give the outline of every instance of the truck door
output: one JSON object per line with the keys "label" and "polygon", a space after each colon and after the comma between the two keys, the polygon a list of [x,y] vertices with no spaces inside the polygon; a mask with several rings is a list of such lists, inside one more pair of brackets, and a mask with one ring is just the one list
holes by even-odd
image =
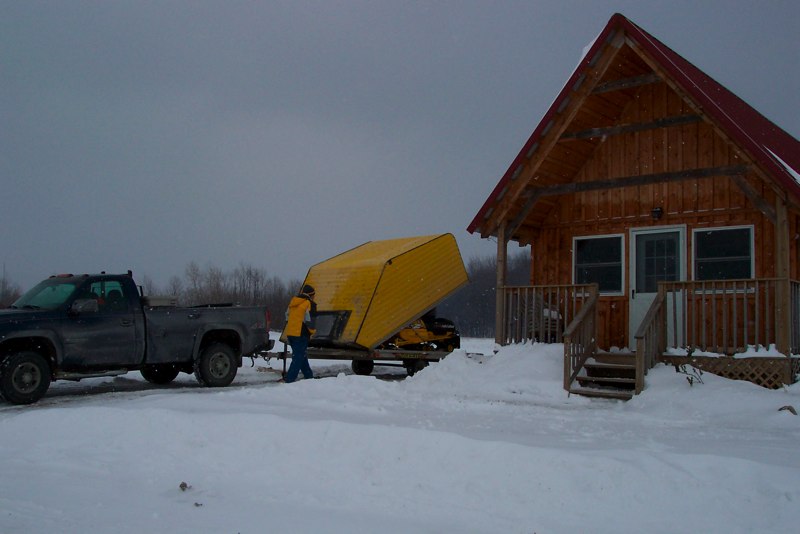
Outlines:
{"label": "truck door", "polygon": [[97,301],[97,311],[69,312],[62,327],[64,350],[63,365],[66,369],[72,366],[113,367],[140,364],[143,358],[143,345],[137,333],[142,328],[140,314],[136,314],[134,304],[136,295],[129,295],[131,289],[117,280],[89,280],[83,284],[73,300],[86,299],[93,299]]}

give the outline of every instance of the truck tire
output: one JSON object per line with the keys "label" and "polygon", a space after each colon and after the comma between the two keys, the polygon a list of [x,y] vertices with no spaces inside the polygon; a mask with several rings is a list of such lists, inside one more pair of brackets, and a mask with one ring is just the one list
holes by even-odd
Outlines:
{"label": "truck tire", "polygon": [[428,362],[424,360],[413,359],[403,360],[403,364],[409,377],[414,376],[414,374],[428,366]]}
{"label": "truck tire", "polygon": [[51,382],[51,370],[46,360],[38,353],[31,351],[23,351],[11,355],[0,364],[0,394],[9,402],[15,404],[29,404],[37,401],[44,396]]}
{"label": "truck tire", "polygon": [[175,365],[169,364],[155,364],[144,367],[140,371],[144,379],[153,384],[163,385],[171,383],[178,375],[180,371]]}
{"label": "truck tire", "polygon": [[203,350],[195,362],[194,367],[194,374],[199,383],[208,387],[223,387],[229,385],[234,379],[237,373],[237,361],[235,353],[231,347],[222,343],[214,343]]}
{"label": "truck tire", "polygon": [[354,374],[364,376],[368,376],[373,372],[374,368],[374,361],[370,360],[366,360],[354,359],[352,362],[351,367]]}

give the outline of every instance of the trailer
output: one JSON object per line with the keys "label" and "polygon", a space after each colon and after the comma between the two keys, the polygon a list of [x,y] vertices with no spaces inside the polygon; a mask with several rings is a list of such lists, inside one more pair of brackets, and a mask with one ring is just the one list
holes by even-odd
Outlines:
{"label": "trailer", "polygon": [[[434,307],[468,283],[468,276],[453,234],[441,234],[369,242],[310,267],[304,282],[316,288],[317,312],[315,318],[316,333],[310,339],[308,353],[309,359],[328,359],[351,360],[354,374],[370,375],[375,365],[403,365],[411,376],[430,362],[437,361],[460,346],[460,336],[453,322],[436,316]],[[280,356],[285,360],[288,356],[286,347]]]}

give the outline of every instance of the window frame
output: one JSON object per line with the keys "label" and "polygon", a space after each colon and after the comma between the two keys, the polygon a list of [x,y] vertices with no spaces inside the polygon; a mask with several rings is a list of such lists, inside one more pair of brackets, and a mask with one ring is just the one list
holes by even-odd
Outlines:
{"label": "window frame", "polygon": [[[697,254],[698,250],[697,243],[697,234],[703,232],[727,231],[732,230],[749,230],[749,236],[750,276],[743,279],[748,280],[755,279],[755,230],[754,225],[736,225],[732,226],[710,227],[692,228],[692,280],[698,282],[711,281],[709,280],[701,280],[697,278]],[[742,280],[742,278],[730,278],[722,280]]]}
{"label": "window frame", "polygon": [[582,241],[596,239],[601,239],[618,238],[620,245],[619,269],[620,285],[620,291],[605,291],[600,289],[599,294],[603,296],[624,296],[626,288],[626,272],[625,255],[626,241],[624,233],[615,233],[613,234],[585,235],[579,236],[573,236],[572,241],[572,281],[574,285],[578,285],[577,278],[577,245],[578,241]]}

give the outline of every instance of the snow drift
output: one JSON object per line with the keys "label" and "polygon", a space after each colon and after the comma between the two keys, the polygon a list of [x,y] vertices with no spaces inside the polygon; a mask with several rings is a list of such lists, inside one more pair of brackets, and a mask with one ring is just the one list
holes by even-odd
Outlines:
{"label": "snow drift", "polygon": [[524,345],[505,347],[494,355],[491,340],[464,340],[465,349],[407,379],[391,372],[382,379],[352,375],[344,362],[311,362],[321,379],[278,385],[278,374],[245,366],[231,389],[198,388],[188,375],[169,387],[154,387],[133,375],[56,385],[38,405],[18,407],[0,403],[0,532],[14,532],[422,532],[796,532],[800,519],[800,460],[795,450],[800,434],[800,419],[780,407],[800,404],[799,387],[772,391],[706,374],[692,386],[671,368],[657,367],[648,375],[646,392],[627,402],[570,397],[561,387],[562,345]]}

